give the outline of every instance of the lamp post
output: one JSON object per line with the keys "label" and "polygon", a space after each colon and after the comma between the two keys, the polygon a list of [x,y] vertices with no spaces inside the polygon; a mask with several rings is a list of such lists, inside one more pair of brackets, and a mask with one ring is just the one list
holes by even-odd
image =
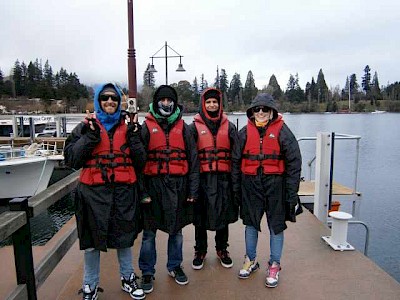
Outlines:
{"label": "lamp post", "polygon": [[129,41],[128,56],[128,90],[127,109],[130,114],[131,120],[132,121],[133,116],[137,111],[137,103],[136,99],[137,95],[137,91],[136,68],[136,64],[134,44],[134,33],[133,10],[133,0],[128,0],[127,5],[128,3],[128,37]]}
{"label": "lamp post", "polygon": [[[148,72],[153,73],[158,71],[154,68],[153,59],[158,58],[165,58],[165,69],[166,85],[168,85],[168,58],[179,58],[180,61],[178,67],[176,71],[179,72],[184,72],[186,71],[183,67],[181,60],[183,56],[178,53],[173,49],[165,42],[165,45],[158,50],[154,55],[150,57],[151,59],[151,65],[148,71]],[[164,48],[165,50],[165,56],[155,56]],[[168,55],[168,48],[173,51],[176,55]]]}

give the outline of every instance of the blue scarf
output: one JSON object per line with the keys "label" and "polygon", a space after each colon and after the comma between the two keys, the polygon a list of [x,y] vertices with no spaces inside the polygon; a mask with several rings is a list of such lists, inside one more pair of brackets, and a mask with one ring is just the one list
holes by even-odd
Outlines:
{"label": "blue scarf", "polygon": [[110,83],[106,83],[98,87],[95,92],[94,101],[94,108],[96,113],[96,117],[105,128],[108,133],[113,126],[119,122],[121,113],[121,101],[119,102],[118,107],[115,113],[113,114],[108,114],[103,111],[100,104],[99,99],[99,95],[106,85],[109,86],[111,85],[116,91],[121,99],[122,97],[120,90],[114,84]]}

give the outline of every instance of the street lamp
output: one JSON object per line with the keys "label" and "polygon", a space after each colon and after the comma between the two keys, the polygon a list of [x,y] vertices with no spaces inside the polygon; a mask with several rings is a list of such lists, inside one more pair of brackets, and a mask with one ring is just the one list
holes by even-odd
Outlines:
{"label": "street lamp", "polygon": [[[186,71],[183,67],[181,60],[183,56],[178,53],[173,49],[165,42],[165,45],[158,50],[154,55],[150,57],[151,59],[151,64],[149,69],[148,72],[153,73],[158,71],[155,68],[153,63],[153,59],[158,58],[165,58],[165,69],[166,85],[168,85],[168,61],[167,63],[168,58],[179,58],[180,61],[177,69],[175,70],[178,72],[184,72]],[[165,56],[155,56],[164,48],[165,50]],[[172,55],[168,56],[168,48],[172,50],[176,55]]]}
{"label": "street lamp", "polygon": [[128,39],[129,43],[128,54],[128,90],[127,109],[130,114],[131,122],[133,117],[133,116],[137,111],[137,103],[136,99],[137,95],[137,91],[136,68],[136,63],[134,43],[134,33],[133,10],[133,5],[132,0],[128,0],[127,5],[128,3]]}

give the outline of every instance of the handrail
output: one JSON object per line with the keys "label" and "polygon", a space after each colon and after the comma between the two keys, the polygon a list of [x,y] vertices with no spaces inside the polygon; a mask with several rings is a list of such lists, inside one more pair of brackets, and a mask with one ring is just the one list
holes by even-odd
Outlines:
{"label": "handrail", "polygon": [[[359,156],[359,149],[360,151],[359,145],[361,137],[361,136],[357,135],[353,135],[340,133],[335,133],[335,140],[356,140],[356,152],[355,165],[354,192],[357,193],[358,172]],[[315,161],[316,160],[316,156],[315,156],[307,162],[307,164],[309,168],[309,179],[310,181],[312,177],[311,172],[312,165]],[[298,142],[303,141],[311,140],[315,140],[318,138],[316,137],[301,137],[297,139]]]}
{"label": "handrail", "polygon": [[[365,223],[361,221],[355,220],[350,220],[349,219],[348,224],[359,224],[364,226],[366,230],[366,235],[364,247],[364,255],[367,256],[368,256],[369,240],[369,228],[366,223]],[[328,225],[331,225],[332,223],[332,221],[327,221]]]}
{"label": "handrail", "polygon": [[9,211],[2,213],[0,216],[0,241],[4,240],[10,236],[24,225],[27,223],[27,218],[25,213],[23,212],[10,212]]}
{"label": "handrail", "polygon": [[76,227],[71,228],[38,264],[34,269],[31,238],[30,223],[29,218],[36,216],[44,211],[50,206],[72,191],[76,187],[79,171],[77,171],[55,183],[42,192],[30,198],[16,198],[10,201],[10,211],[0,214],[0,241],[5,239],[11,235],[13,241],[15,265],[16,267],[17,286],[6,299],[22,299],[37,300],[37,295],[36,289],[41,286],[70,248],[77,239],[77,234]]}

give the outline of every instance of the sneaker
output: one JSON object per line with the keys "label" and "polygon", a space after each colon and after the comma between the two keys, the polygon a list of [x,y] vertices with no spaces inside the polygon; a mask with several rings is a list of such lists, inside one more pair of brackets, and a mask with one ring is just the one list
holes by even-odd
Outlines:
{"label": "sneaker", "polygon": [[175,282],[179,284],[180,285],[185,285],[189,283],[188,279],[181,266],[179,266],[174,269],[175,270],[169,271],[169,275],[174,278],[175,278]]}
{"label": "sneaker", "polygon": [[141,288],[143,289],[144,293],[148,294],[152,292],[153,290],[153,280],[155,279],[153,275],[142,275]]}
{"label": "sneaker", "polygon": [[83,288],[78,291],[78,294],[83,294],[83,300],[97,300],[98,298],[98,292],[103,292],[103,289],[97,286],[93,289],[95,290],[91,290],[89,285],[87,284],[83,286]]}
{"label": "sneaker", "polygon": [[138,278],[135,273],[132,273],[128,279],[123,278],[125,277],[121,277],[121,286],[122,290],[130,294],[131,298],[139,300],[145,298],[145,293],[144,295],[143,289],[139,288],[139,287],[136,281]]}
{"label": "sneaker", "polygon": [[249,278],[250,274],[258,270],[259,268],[259,264],[256,259],[256,257],[252,262],[246,254],[245,259],[242,269],[239,272],[238,277],[242,279],[246,279]]}
{"label": "sneaker", "polygon": [[192,268],[196,270],[199,270],[203,268],[206,254],[207,253],[195,252],[195,255],[192,264]]}
{"label": "sneaker", "polygon": [[267,272],[267,276],[265,282],[266,287],[273,288],[277,286],[278,285],[279,277],[279,273],[281,269],[280,264],[273,262],[273,264],[268,266]]}
{"label": "sneaker", "polygon": [[222,250],[217,251],[217,254],[220,260],[221,265],[226,268],[231,268],[233,265],[232,259],[230,258],[229,253],[226,249]]}

